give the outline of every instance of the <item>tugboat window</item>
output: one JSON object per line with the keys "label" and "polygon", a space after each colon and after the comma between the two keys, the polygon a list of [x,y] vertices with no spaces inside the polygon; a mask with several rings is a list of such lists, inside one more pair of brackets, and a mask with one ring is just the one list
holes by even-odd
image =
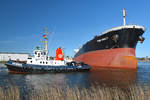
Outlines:
{"label": "tugboat window", "polygon": [[45,63],[48,64],[48,62]]}
{"label": "tugboat window", "polygon": [[37,52],[34,53],[37,54]]}
{"label": "tugboat window", "polygon": [[43,63],[44,65],[44,62]]}
{"label": "tugboat window", "polygon": [[38,57],[40,57],[40,53],[38,53]]}
{"label": "tugboat window", "polygon": [[31,61],[30,61],[31,63],[33,62]]}
{"label": "tugboat window", "polygon": [[41,61],[40,63],[42,63]]}

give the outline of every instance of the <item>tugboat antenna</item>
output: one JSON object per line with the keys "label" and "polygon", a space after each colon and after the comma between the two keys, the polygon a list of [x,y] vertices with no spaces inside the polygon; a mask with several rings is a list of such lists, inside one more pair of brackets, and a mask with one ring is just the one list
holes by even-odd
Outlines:
{"label": "tugboat antenna", "polygon": [[46,54],[48,54],[48,50],[47,39],[47,28],[45,26],[44,30],[44,34],[43,37],[44,39],[44,43]]}
{"label": "tugboat antenna", "polygon": [[126,19],[125,21],[126,13],[125,8],[123,8],[123,24],[125,27],[126,23]]}

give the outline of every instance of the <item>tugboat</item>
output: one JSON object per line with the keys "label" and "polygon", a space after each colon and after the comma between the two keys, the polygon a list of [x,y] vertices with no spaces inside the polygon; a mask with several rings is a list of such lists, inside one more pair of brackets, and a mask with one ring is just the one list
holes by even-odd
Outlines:
{"label": "tugboat", "polygon": [[86,64],[80,63],[76,63],[72,61],[74,60],[68,59],[64,59],[64,56],[63,51],[61,47],[57,48],[56,53],[56,58],[52,57],[49,57],[48,54],[47,36],[48,35],[46,29],[44,29],[44,32],[43,39],[42,43],[44,43],[44,49],[38,47],[33,51],[34,55],[33,57],[29,57],[26,62],[22,62],[9,60],[5,65],[6,65],[9,71],[9,72],[14,73],[41,73],[58,72],[62,72],[79,71],[85,71],[90,70],[90,67]]}

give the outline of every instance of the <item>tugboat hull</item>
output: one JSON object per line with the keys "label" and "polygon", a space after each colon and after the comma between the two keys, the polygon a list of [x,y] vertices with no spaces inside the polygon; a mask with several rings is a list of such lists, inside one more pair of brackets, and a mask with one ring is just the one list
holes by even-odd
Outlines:
{"label": "tugboat hull", "polygon": [[90,67],[89,66],[84,64],[85,65],[81,65],[67,66],[68,65],[64,66],[51,66],[37,65],[25,64],[12,61],[8,61],[5,65],[6,65],[10,73],[26,74],[31,73],[45,73],[60,72],[67,72],[82,71],[86,71],[90,70]]}

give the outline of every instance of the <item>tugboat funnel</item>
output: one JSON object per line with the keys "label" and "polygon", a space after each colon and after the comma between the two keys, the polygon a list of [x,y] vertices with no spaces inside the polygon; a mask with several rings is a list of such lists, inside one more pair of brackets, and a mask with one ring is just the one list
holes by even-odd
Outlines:
{"label": "tugboat funnel", "polygon": [[64,59],[64,55],[61,47],[59,48],[57,48],[56,53],[56,60],[60,60],[63,61]]}

